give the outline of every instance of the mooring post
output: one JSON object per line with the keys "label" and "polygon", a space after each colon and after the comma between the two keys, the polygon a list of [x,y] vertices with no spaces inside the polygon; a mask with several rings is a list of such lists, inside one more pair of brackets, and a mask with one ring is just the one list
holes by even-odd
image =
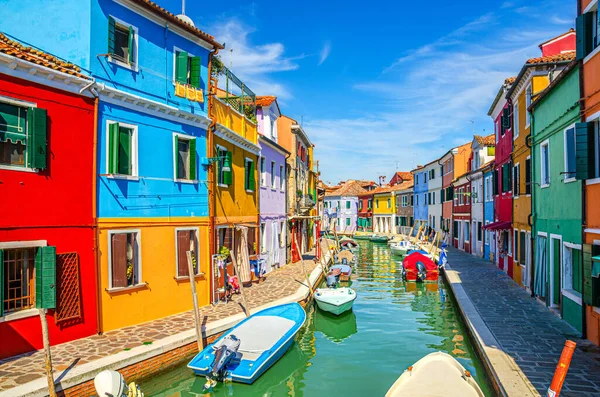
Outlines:
{"label": "mooring post", "polygon": [[42,330],[43,343],[45,355],[45,370],[47,379],[49,395],[51,397],[56,397],[52,365],[51,353],[49,337],[48,329],[48,325],[46,315],[46,309],[39,309],[39,313],[41,322]]}
{"label": "mooring post", "polygon": [[201,323],[199,311],[195,281],[195,277],[194,264],[195,260],[192,255],[192,251],[186,251],[187,258],[189,278],[193,302],[193,307],[194,313],[196,334],[197,338],[198,350],[199,352],[203,350],[204,346],[201,327]]}

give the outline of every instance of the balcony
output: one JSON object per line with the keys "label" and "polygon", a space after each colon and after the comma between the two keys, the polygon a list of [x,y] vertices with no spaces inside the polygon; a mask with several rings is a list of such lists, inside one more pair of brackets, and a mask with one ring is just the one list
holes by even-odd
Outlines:
{"label": "balcony", "polygon": [[299,199],[299,207],[302,212],[304,212],[308,211],[314,207],[315,206],[315,202],[312,198],[312,197],[308,195]]}

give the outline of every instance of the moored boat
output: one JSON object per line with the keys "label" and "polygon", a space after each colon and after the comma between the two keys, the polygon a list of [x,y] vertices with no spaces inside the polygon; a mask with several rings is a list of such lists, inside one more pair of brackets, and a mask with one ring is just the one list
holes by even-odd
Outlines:
{"label": "moored boat", "polygon": [[353,238],[355,240],[368,240],[371,238],[372,234],[367,233],[363,234],[354,233]]}
{"label": "moored boat", "polygon": [[315,292],[314,297],[318,308],[336,315],[339,315],[351,309],[356,298],[356,294],[353,289],[346,287],[340,288],[333,288],[317,289]]}
{"label": "moored boat", "polygon": [[434,396],[455,397],[484,397],[482,390],[466,369],[455,359],[447,353],[440,352],[436,352],[427,355],[405,370],[388,391],[384,397],[430,397]]}
{"label": "moored boat", "polygon": [[415,247],[411,242],[404,240],[405,241],[400,241],[395,243],[390,246],[390,250],[394,255],[401,256],[406,256],[409,250],[411,250],[415,248]]}
{"label": "moored boat", "polygon": [[219,379],[230,378],[234,381],[251,384],[278,360],[292,345],[296,334],[306,320],[305,310],[296,302],[288,304],[279,305],[261,311],[250,316],[232,328],[194,357],[188,365],[197,375],[207,375],[207,386],[214,386]]}
{"label": "moored boat", "polygon": [[340,272],[340,278],[339,276],[340,281],[349,281],[351,277],[352,273],[352,267],[346,264],[338,264],[333,266],[332,266],[330,271],[339,270]]}
{"label": "moored boat", "polygon": [[374,234],[368,239],[372,242],[386,242],[390,239],[389,238],[388,236],[382,236]]}
{"label": "moored boat", "polygon": [[429,281],[437,281],[439,276],[439,268],[432,259],[421,253],[417,252],[413,252],[404,258],[402,264],[402,275],[405,280],[410,281],[418,281],[422,282]]}

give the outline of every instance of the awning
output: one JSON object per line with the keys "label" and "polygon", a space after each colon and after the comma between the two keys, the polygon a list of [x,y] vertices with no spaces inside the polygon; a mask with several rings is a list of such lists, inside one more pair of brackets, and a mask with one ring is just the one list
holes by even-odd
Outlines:
{"label": "awning", "polygon": [[496,222],[489,224],[483,226],[483,229],[492,230],[508,230],[512,228],[511,226],[511,222],[509,221],[498,221],[500,222]]}

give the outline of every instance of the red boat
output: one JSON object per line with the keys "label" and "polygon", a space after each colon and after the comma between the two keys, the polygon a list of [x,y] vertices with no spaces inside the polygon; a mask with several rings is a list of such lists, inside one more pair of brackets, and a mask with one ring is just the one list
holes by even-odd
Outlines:
{"label": "red boat", "polygon": [[413,253],[405,257],[402,263],[403,271],[402,269],[403,278],[407,281],[437,281],[439,274],[439,268],[432,259],[421,253],[417,252],[413,252]]}

